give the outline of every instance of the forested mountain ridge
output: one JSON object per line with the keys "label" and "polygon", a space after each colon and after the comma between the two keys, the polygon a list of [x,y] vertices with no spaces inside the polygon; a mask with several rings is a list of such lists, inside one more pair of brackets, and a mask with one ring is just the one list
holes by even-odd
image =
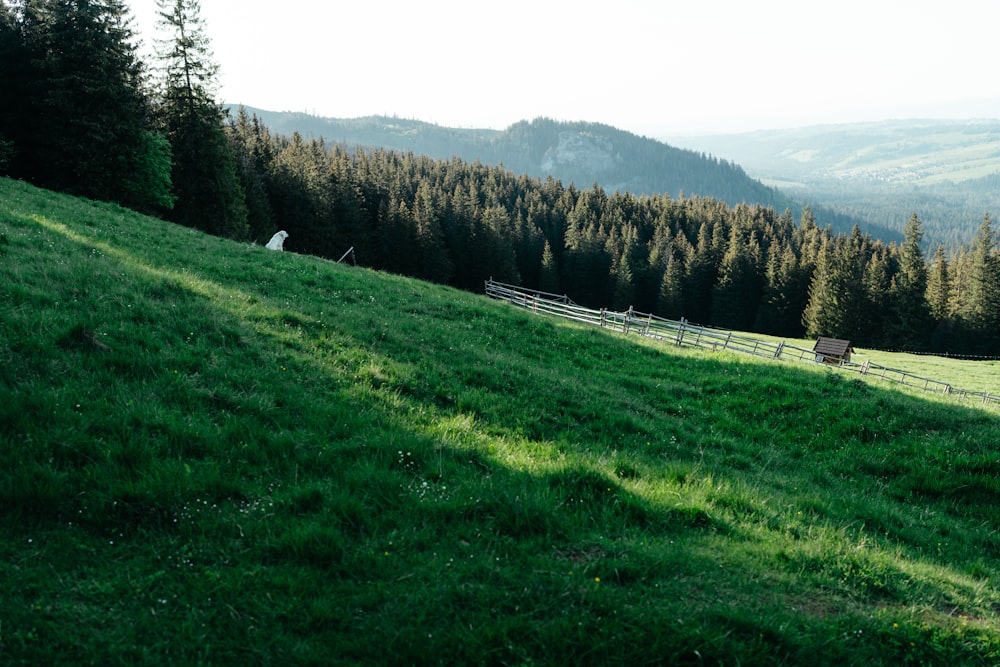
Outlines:
{"label": "forested mountain ridge", "polygon": [[[289,135],[297,132],[307,139],[320,139],[329,144],[410,152],[447,161],[456,156],[464,161],[503,166],[515,173],[543,179],[550,176],[566,184],[587,187],[596,184],[609,191],[623,191],[639,196],[665,194],[676,198],[684,194],[715,198],[733,206],[742,203],[765,205],[780,211],[788,208],[796,218],[802,214],[802,203],[750,176],[738,164],[598,123],[557,121],[545,118],[518,122],[504,130],[449,128],[417,120],[378,116],[349,119],[326,118],[299,112],[273,112],[243,105],[248,114],[256,116],[275,133]],[[812,205],[812,210],[836,231],[847,232],[856,224],[874,236],[890,242],[903,239],[898,231]],[[230,113],[241,107],[233,105]]]}
{"label": "forested mountain ridge", "polygon": [[308,139],[321,138],[328,143],[340,143],[351,147],[382,148],[447,160],[457,156],[467,162],[503,165],[512,171],[540,178],[552,177],[584,188],[596,183],[608,191],[626,191],[636,195],[669,194],[675,197],[682,193],[714,197],[732,205],[744,202],[772,206],[780,210],[792,203],[780,193],[747,176],[738,165],[627,132],[604,124],[581,122],[562,122],[544,118],[515,123],[505,130],[448,128],[421,121],[380,116],[351,119],[322,118],[303,113],[273,112],[244,106],[248,113],[258,116],[272,131],[287,135],[298,132]]}
{"label": "forested mountain ridge", "polygon": [[740,134],[668,137],[669,142],[695,150],[707,151],[740,163],[750,174],[794,197],[899,230],[914,211],[925,222],[927,248],[940,244],[950,249],[970,242],[985,211],[995,212],[1000,206],[1000,120],[986,119],[954,120],[921,120],[913,119],[758,131]]}

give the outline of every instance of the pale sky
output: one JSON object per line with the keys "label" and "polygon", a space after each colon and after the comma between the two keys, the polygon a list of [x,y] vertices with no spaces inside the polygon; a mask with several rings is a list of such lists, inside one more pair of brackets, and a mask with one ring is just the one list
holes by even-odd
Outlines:
{"label": "pale sky", "polygon": [[[201,0],[202,15],[220,73],[219,101],[278,111],[302,111],[337,119],[389,114],[448,126],[503,129],[516,122],[543,116],[562,121],[600,122],[650,137],[690,132],[732,132],[830,122],[919,117],[1000,117],[1000,77],[997,73],[1000,2],[993,0],[841,0],[835,3],[804,0],[499,0]],[[136,26],[148,46],[155,35],[155,0],[129,0]]]}

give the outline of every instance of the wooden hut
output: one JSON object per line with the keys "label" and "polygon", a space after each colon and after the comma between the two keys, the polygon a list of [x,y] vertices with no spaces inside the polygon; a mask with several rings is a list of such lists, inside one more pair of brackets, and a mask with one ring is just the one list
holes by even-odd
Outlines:
{"label": "wooden hut", "polygon": [[831,338],[823,337],[819,337],[814,347],[814,351],[816,355],[815,359],[817,363],[825,363],[838,365],[851,360],[851,356],[853,352],[853,348],[849,340]]}

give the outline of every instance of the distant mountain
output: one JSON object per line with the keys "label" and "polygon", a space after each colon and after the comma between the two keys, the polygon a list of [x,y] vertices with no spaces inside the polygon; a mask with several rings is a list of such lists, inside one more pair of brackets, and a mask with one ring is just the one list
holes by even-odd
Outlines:
{"label": "distant mountain", "polygon": [[678,148],[601,124],[556,122],[545,118],[517,123],[505,130],[447,128],[421,121],[379,116],[350,119],[323,118],[301,113],[275,112],[246,107],[248,113],[255,114],[272,130],[286,135],[297,131],[305,137],[353,146],[378,147],[447,159],[457,156],[464,160],[503,165],[514,172],[541,178],[550,176],[582,188],[597,183],[609,191],[621,190],[637,194],[685,194],[714,197],[733,205],[744,201],[780,207],[790,203],[781,193],[751,178],[736,164],[706,156],[702,153]]}
{"label": "distant mountain", "polygon": [[[550,177],[584,188],[597,184],[609,191],[621,191],[639,195],[661,194],[711,197],[733,205],[744,202],[770,206],[779,211],[791,209],[797,220],[803,206],[775,188],[751,177],[735,162],[712,157],[703,152],[680,148],[602,124],[579,122],[560,122],[543,118],[516,123],[505,130],[448,128],[420,121],[381,116],[347,119],[325,118],[302,113],[274,112],[245,106],[247,112],[260,118],[273,132],[289,135],[296,131],[306,138],[323,138],[327,143],[405,151],[446,160],[457,157],[467,162],[501,165],[516,173],[542,179]],[[881,228],[813,206],[820,226],[832,225],[836,231],[846,231],[856,223],[876,237],[894,241],[899,235],[891,230]]]}
{"label": "distant mountain", "polygon": [[897,120],[880,122],[830,125],[725,135],[671,137],[667,140],[690,149],[710,152],[741,164],[751,175],[797,199],[804,200],[893,229],[901,229],[913,212],[925,223],[927,249],[941,244],[950,249],[971,242],[986,212],[1000,215],[1000,120]]}
{"label": "distant mountain", "polygon": [[831,179],[910,186],[920,186],[946,182],[956,183],[983,178],[1000,171],[1000,120],[895,120],[881,122],[828,125],[782,130],[770,130],[739,134],[679,137],[669,138],[670,142],[696,150],[708,151],[739,163],[759,177],[787,184],[796,183],[806,185]]}
{"label": "distant mountain", "polygon": [[[422,121],[383,116],[373,116],[351,119],[326,118],[299,112],[277,112],[244,106],[248,114],[256,115],[272,132],[289,136],[296,131],[307,139],[322,138],[329,144],[342,144],[407,152],[442,159],[483,153],[483,146],[489,146],[501,131],[486,129],[458,129],[444,127]],[[230,105],[230,114],[234,115],[240,105]]]}

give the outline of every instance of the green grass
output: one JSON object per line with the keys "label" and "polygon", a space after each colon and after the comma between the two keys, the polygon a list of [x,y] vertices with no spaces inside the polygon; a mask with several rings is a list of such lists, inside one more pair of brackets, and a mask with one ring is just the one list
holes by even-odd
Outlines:
{"label": "green grass", "polygon": [[326,261],[216,239],[107,205],[87,203],[0,179],[0,664],[390,664],[991,665],[1000,661],[1000,490],[997,412],[902,392],[824,370],[667,346],[531,315],[475,295]]}

